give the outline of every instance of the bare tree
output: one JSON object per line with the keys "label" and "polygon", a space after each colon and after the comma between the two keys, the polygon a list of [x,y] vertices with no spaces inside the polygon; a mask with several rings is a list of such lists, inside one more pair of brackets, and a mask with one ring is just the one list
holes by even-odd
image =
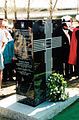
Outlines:
{"label": "bare tree", "polygon": [[17,15],[16,4],[15,0],[14,1],[14,13],[15,19],[17,19]]}
{"label": "bare tree", "polygon": [[5,10],[4,8],[5,15],[5,19],[7,19],[7,0],[5,0]]}
{"label": "bare tree", "polygon": [[[49,18],[52,19],[52,13],[53,13],[55,8],[58,1],[59,0],[55,0],[54,6],[52,0],[50,0],[50,6],[49,10],[50,14]],[[53,6],[53,7],[52,8],[52,6]]]}
{"label": "bare tree", "polygon": [[50,14],[49,18],[52,19],[52,0],[50,0],[50,6],[49,10]]}
{"label": "bare tree", "polygon": [[27,12],[27,19],[31,18],[30,17],[29,13],[30,15],[30,0],[28,0]]}

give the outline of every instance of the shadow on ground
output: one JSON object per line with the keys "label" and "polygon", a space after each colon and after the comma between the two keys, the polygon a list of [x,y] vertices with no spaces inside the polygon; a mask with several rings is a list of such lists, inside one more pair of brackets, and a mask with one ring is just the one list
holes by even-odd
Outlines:
{"label": "shadow on ground", "polygon": [[70,78],[72,79],[66,80],[68,84],[68,87],[71,88],[71,87],[75,88],[79,88],[79,77],[77,76],[75,77]]}
{"label": "shadow on ground", "polygon": [[0,100],[5,98],[16,93],[16,82],[14,81],[6,81],[8,82],[3,82],[2,86],[2,90],[0,90]]}

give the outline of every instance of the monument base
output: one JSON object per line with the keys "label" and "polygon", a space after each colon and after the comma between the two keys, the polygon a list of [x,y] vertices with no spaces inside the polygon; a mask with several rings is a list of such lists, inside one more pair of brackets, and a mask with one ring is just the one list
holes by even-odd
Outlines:
{"label": "monument base", "polygon": [[69,97],[70,96],[68,100],[61,102],[57,102],[53,103],[53,102],[46,101],[39,105],[35,107],[34,107],[27,105],[19,103],[18,101],[22,96],[15,94],[2,100],[0,100],[0,116],[3,116],[7,118],[11,118],[17,120],[21,120],[19,119],[24,120],[47,120],[52,118],[57,114],[70,105],[78,99],[79,97],[78,95],[79,91],[78,89],[68,89],[69,93]]}

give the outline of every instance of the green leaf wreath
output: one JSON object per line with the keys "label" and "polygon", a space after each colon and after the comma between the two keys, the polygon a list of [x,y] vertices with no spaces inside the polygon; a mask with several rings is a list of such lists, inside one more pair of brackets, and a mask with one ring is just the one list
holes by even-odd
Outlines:
{"label": "green leaf wreath", "polygon": [[48,77],[47,84],[48,92],[48,96],[51,102],[52,101],[57,101],[66,100],[68,97],[68,93],[65,92],[65,88],[67,87],[67,83],[64,79],[63,75],[62,75],[58,73],[54,73],[50,74],[50,76]]}

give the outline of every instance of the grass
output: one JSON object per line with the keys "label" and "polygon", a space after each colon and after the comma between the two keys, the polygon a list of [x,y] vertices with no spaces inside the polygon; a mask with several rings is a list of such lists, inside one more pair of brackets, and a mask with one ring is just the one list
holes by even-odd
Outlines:
{"label": "grass", "polygon": [[79,98],[77,101],[67,108],[53,118],[50,120],[78,120],[79,118]]}

